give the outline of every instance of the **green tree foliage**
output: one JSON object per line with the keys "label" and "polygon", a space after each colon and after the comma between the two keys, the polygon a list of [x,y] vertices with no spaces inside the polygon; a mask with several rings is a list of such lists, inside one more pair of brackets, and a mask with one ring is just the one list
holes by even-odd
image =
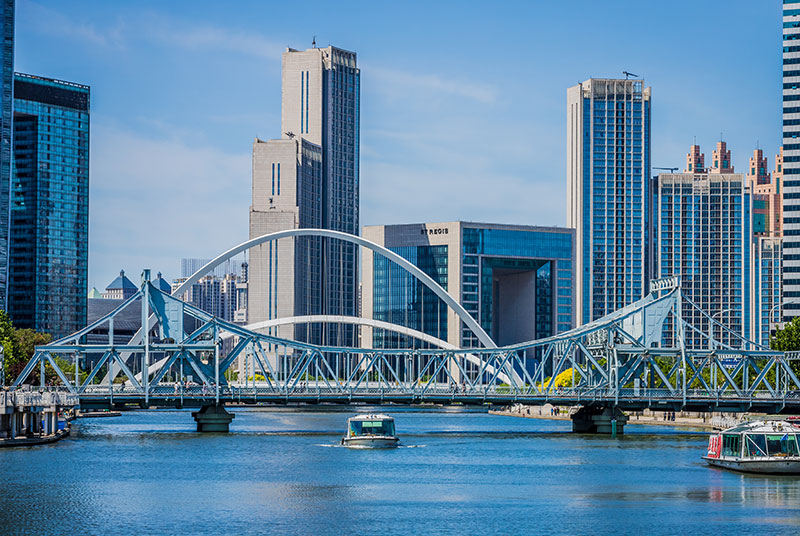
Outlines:
{"label": "green tree foliage", "polygon": [[[33,355],[36,346],[46,344],[51,341],[51,334],[37,332],[31,329],[15,329],[8,315],[5,311],[0,310],[0,343],[3,347],[4,353],[4,378],[6,386],[11,384],[22,371],[27,363]],[[38,371],[34,372],[38,379]],[[29,383],[33,378],[29,378]]]}
{"label": "green tree foliage", "polygon": [[[770,348],[776,350],[787,352],[792,351],[800,351],[800,317],[796,317],[782,329],[778,328],[775,334],[770,341]],[[792,369],[796,375],[800,373],[800,361],[795,360],[790,362]]]}

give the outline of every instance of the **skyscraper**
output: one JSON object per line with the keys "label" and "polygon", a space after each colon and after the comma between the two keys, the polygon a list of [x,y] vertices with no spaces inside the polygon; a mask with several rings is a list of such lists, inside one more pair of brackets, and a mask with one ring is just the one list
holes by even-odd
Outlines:
{"label": "skyscraper", "polygon": [[7,291],[9,259],[10,219],[11,173],[13,101],[14,53],[14,15],[15,7],[14,0],[2,0],[3,6],[2,23],[2,62],[0,74],[0,309],[6,309],[8,298]]}
{"label": "skyscraper", "polygon": [[[331,47],[301,51],[289,49],[282,56],[282,139],[255,141],[253,149],[253,197],[250,214],[250,238],[275,231],[298,228],[324,228],[357,235],[359,231],[359,98],[360,76],[355,53]],[[260,246],[251,250],[248,313],[250,322],[288,316],[323,314],[354,316],[357,312],[357,246],[336,240],[311,237],[303,237]],[[294,335],[304,340],[345,345],[354,343],[352,326],[330,326],[324,334],[320,328],[298,328]]]}
{"label": "skyscraper", "polygon": [[[722,141],[714,155],[714,165],[707,171],[660,174],[658,178],[657,205],[657,232],[659,277],[681,276],[681,283],[684,294],[717,322],[725,325],[728,329],[715,327],[714,339],[738,348],[742,342],[733,333],[751,339],[751,292],[750,269],[752,236],[751,231],[751,198],[743,174],[721,173],[720,169],[730,169],[730,153]],[[683,304],[683,318],[690,324],[710,333],[709,318],[689,304]],[[689,330],[685,333],[687,347],[708,348],[708,341],[696,332]]]}
{"label": "skyscraper", "polygon": [[650,133],[651,89],[640,80],[591,79],[567,90],[567,219],[569,227],[576,229],[577,252],[576,256],[577,314],[578,325],[597,319],[638,299],[647,292],[652,266],[652,241],[650,175]]}
{"label": "skyscraper", "polygon": [[800,314],[800,79],[800,1],[783,0],[783,85],[782,89],[783,107],[783,147],[784,203],[783,284],[783,319],[790,320]]}
{"label": "skyscraper", "polygon": [[90,90],[88,86],[30,75],[16,73],[14,84],[14,124],[13,145],[14,163],[12,187],[10,258],[9,267],[9,313],[16,326],[52,333],[55,338],[76,331],[86,323],[87,309],[89,159],[89,104]]}

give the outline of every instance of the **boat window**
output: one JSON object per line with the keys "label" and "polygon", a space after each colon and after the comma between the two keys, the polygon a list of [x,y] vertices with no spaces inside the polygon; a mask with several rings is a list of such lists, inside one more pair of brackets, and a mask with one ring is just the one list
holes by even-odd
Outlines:
{"label": "boat window", "polygon": [[787,441],[788,446],[787,447],[787,452],[791,455],[796,456],[800,456],[800,437],[799,439],[796,434],[794,436],[790,435]]}
{"label": "boat window", "polygon": [[350,421],[350,436],[354,436],[361,435],[362,431],[362,422],[358,421]]}
{"label": "boat window", "polygon": [[796,436],[788,434],[780,435],[768,435],[767,440],[768,452],[770,456],[784,456],[797,455],[798,451],[797,447]]}
{"label": "boat window", "polygon": [[746,434],[746,452],[749,457],[763,457],[767,456],[766,438],[764,434]]}
{"label": "boat window", "polygon": [[378,435],[385,436],[394,435],[394,425],[393,421],[387,420],[385,421],[379,420],[377,421],[365,421],[361,423],[362,427],[362,434],[367,435]]}
{"label": "boat window", "polygon": [[729,435],[723,435],[723,444],[722,455],[727,456],[740,456],[740,435],[731,434]]}

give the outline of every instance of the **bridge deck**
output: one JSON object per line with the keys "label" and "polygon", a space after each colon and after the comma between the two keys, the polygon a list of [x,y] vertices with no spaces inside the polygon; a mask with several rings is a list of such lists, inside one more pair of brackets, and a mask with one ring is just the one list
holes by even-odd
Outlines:
{"label": "bridge deck", "polygon": [[[800,413],[800,391],[788,393],[786,397],[777,399],[768,391],[758,392],[752,397],[745,398],[732,395],[709,397],[706,391],[691,393],[685,401],[682,392],[663,389],[621,389],[618,393],[584,389],[566,389],[551,393],[528,392],[522,393],[501,387],[486,389],[455,389],[446,387],[381,389],[376,387],[345,390],[324,386],[308,385],[295,387],[291,390],[281,390],[264,387],[228,387],[220,389],[218,397],[221,404],[252,405],[324,404],[417,404],[421,403],[479,405],[487,404],[502,405],[517,403],[532,405],[551,404],[569,406],[581,405],[614,406],[624,410],[664,409],[683,409],[689,411],[706,411],[792,413]],[[112,394],[108,389],[97,389],[80,394],[80,405],[85,408],[104,408],[132,406],[147,407],[199,407],[216,404],[217,396],[213,389],[198,387],[176,390],[169,386],[153,388],[147,400],[135,388],[115,389]]]}

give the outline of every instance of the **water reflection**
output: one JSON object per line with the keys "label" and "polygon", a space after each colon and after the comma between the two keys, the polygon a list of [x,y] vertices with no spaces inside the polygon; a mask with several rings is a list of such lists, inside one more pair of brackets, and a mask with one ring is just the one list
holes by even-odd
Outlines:
{"label": "water reflection", "polygon": [[709,468],[700,460],[708,435],[646,426],[629,427],[621,438],[571,434],[569,421],[544,421],[459,412],[440,413],[393,408],[381,410],[395,417],[402,448],[385,450],[326,448],[338,444],[348,416],[368,411],[367,407],[336,412],[237,409],[232,434],[197,435],[188,411],[129,412],[118,418],[78,421],[74,436],[57,445],[33,449],[0,451],[0,534],[128,534],[145,532],[163,534],[261,534],[449,533],[457,534],[541,532],[541,527],[581,534],[613,531],[625,526],[625,532],[660,533],[709,532],[724,528],[726,532],[753,532],[756,519],[785,529],[800,519],[800,479],[748,476]]}

